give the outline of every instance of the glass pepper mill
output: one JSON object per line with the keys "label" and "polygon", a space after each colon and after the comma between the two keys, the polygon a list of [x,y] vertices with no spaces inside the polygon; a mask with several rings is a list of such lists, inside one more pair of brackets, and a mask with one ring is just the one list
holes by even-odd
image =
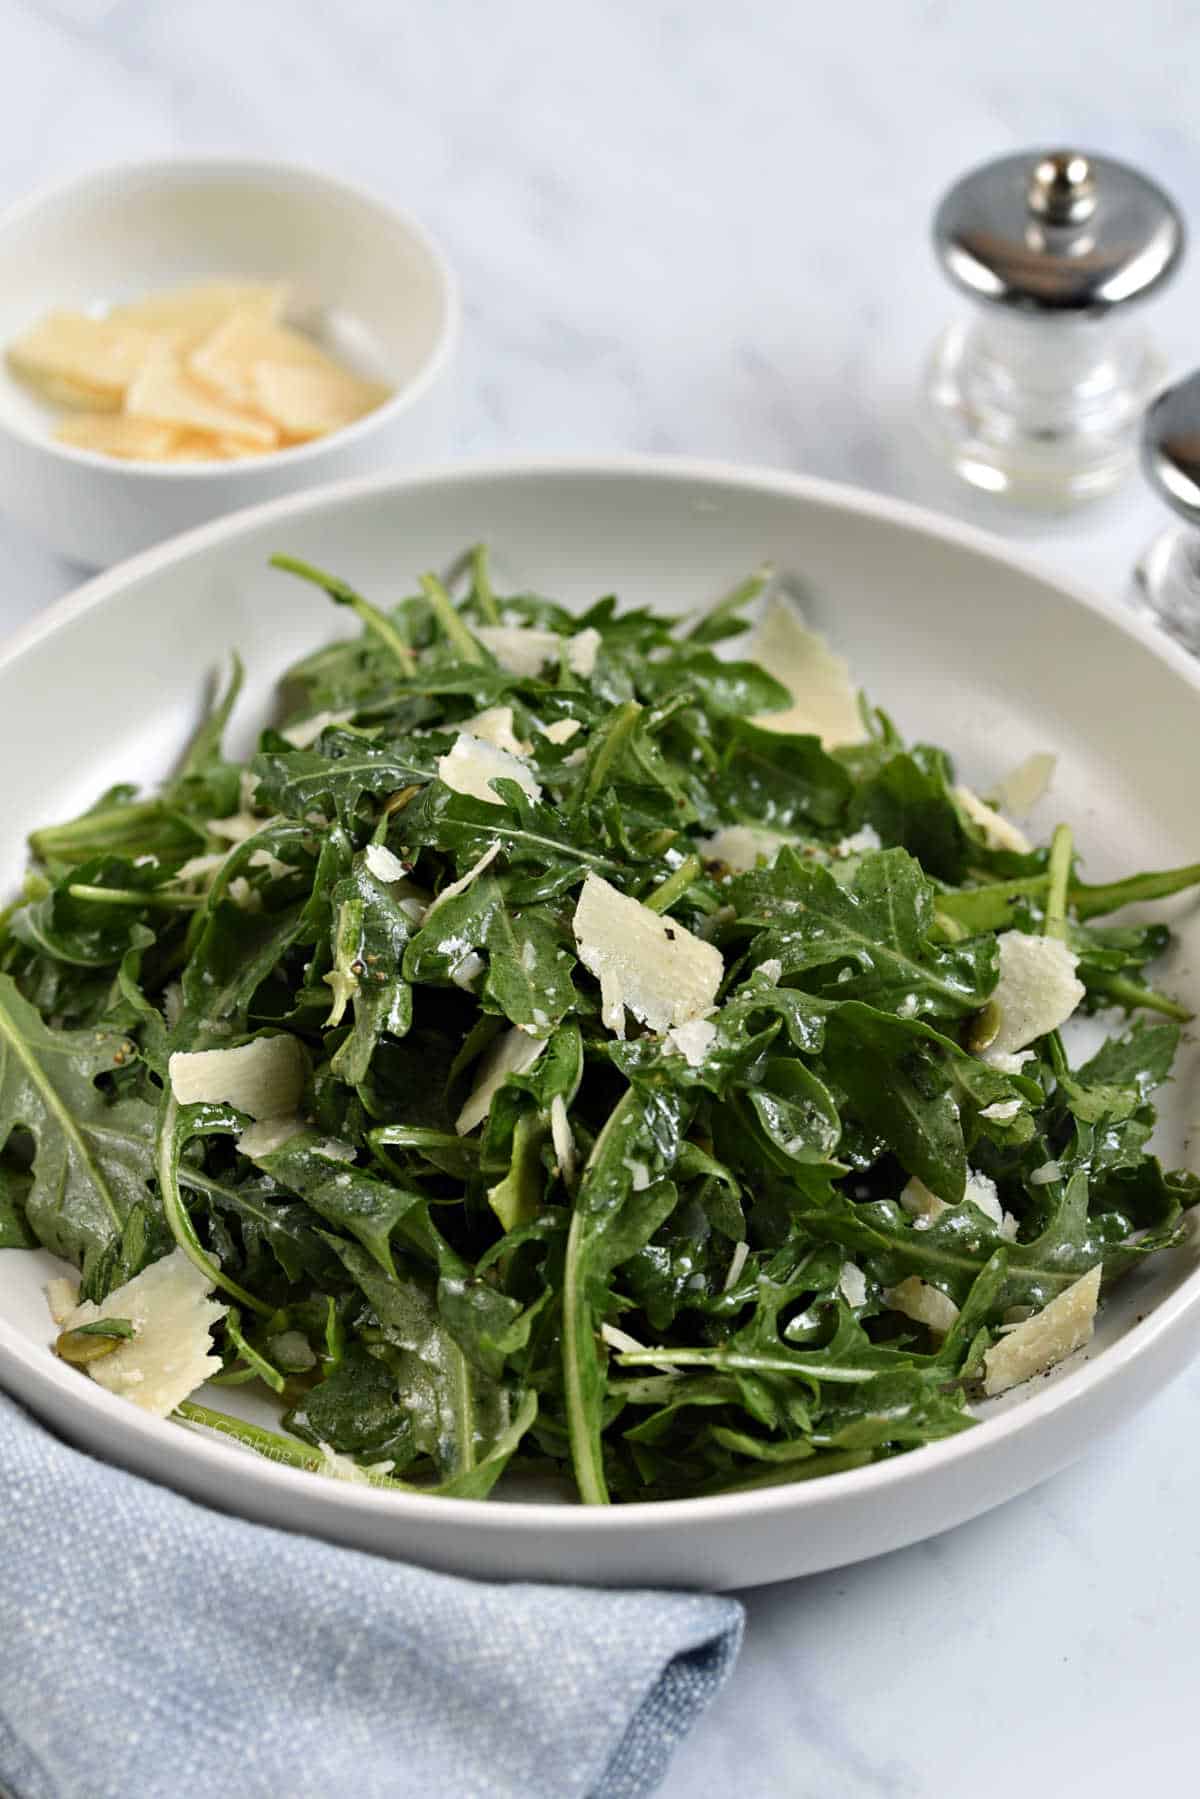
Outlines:
{"label": "glass pepper mill", "polygon": [[1148,409],[1142,426],[1142,462],[1150,484],[1176,515],[1177,522],[1166,528],[1149,546],[1135,570],[1133,601],[1191,653],[1200,655],[1200,371],[1164,390]]}
{"label": "glass pepper mill", "polygon": [[946,193],[936,213],[933,230],[936,253],[949,280],[974,303],[971,315],[951,325],[936,347],[925,383],[925,417],[940,450],[961,477],[980,489],[1024,503],[1063,508],[1110,492],[1134,465],[1139,417],[1165,373],[1136,318],[1140,303],[1159,290],[1179,265],[1185,244],[1182,218],[1167,194],[1139,172],[1113,159],[1060,149],[1009,155],[970,172]]}

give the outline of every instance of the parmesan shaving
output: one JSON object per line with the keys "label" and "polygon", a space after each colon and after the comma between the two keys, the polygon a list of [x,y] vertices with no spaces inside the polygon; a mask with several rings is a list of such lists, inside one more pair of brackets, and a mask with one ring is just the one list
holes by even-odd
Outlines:
{"label": "parmesan shaving", "polygon": [[610,1347],[624,1353],[645,1353],[645,1346],[632,1336],[613,1325],[602,1323],[599,1334],[604,1342]]}
{"label": "parmesan shaving", "polygon": [[937,1288],[913,1275],[883,1293],[885,1305],[916,1322],[925,1325],[936,1335],[943,1336],[952,1328],[959,1315],[959,1308],[951,1299]]}
{"label": "parmesan shaving", "polygon": [[517,737],[514,727],[513,710],[511,706],[496,706],[485,710],[464,721],[461,727],[463,731],[480,740],[519,758],[527,758],[530,752],[531,745]]}
{"label": "parmesan shaving", "polygon": [[79,1283],[73,1279],[62,1277],[56,1277],[47,1283],[45,1290],[49,1311],[54,1322],[61,1326],[79,1304]]}
{"label": "parmesan shaving", "polygon": [[1028,854],[1032,847],[1028,839],[1020,829],[987,804],[971,789],[963,784],[953,787],[953,793],[968,818],[982,833],[986,847],[993,850],[1010,851],[1020,854]]}
{"label": "parmesan shaving", "polygon": [[865,732],[847,662],[832,651],[822,637],[806,628],[795,606],[778,596],[769,605],[750,645],[753,658],[791,691],[793,704],[785,710],[759,714],[751,721],[762,730],[819,736],[826,749],[862,742]]}
{"label": "parmesan shaving", "polygon": [[236,1138],[236,1149],[250,1160],[257,1160],[278,1150],[294,1135],[304,1128],[304,1122],[297,1112],[285,1117],[270,1118],[255,1122]]}
{"label": "parmesan shaving", "polygon": [[838,1286],[841,1294],[852,1308],[858,1308],[864,1305],[867,1299],[867,1284],[865,1274],[855,1263],[848,1261],[842,1265]]}
{"label": "parmesan shaving", "polygon": [[735,1245],[734,1251],[724,1281],[722,1291],[727,1292],[732,1290],[736,1285],[742,1273],[749,1254],[749,1244],[743,1240]]}
{"label": "parmesan shaving", "polygon": [[721,829],[707,839],[702,839],[697,846],[706,861],[719,863],[735,872],[746,872],[755,869],[761,861],[771,862],[781,846],[793,840],[784,834],[762,828],[747,826],[728,826]]}
{"label": "parmesan shaving", "polygon": [[437,769],[440,779],[454,791],[493,805],[504,805],[504,800],[493,790],[492,782],[499,778],[514,780],[534,802],[541,797],[541,787],[524,761],[465,732],[460,732],[450,752],[438,758]]}
{"label": "parmesan shaving", "polygon": [[997,781],[988,796],[991,803],[1003,809],[1020,821],[1030,814],[1049,788],[1056,766],[1056,758],[1052,753],[1034,753]]}
{"label": "parmesan shaving", "polygon": [[572,718],[563,718],[548,725],[539,727],[540,734],[556,745],[568,743],[581,728],[580,720]]}
{"label": "parmesan shaving", "polygon": [[175,1052],[169,1059],[169,1080],[176,1100],[183,1106],[198,1103],[229,1104],[254,1119],[278,1118],[296,1111],[303,1091],[306,1069],[305,1056],[299,1042],[288,1034],[257,1038],[241,1047],[194,1052]]}
{"label": "parmesan shaving", "polygon": [[982,1058],[996,1067],[1006,1068],[1008,1057],[1061,1026],[1074,1013],[1086,991],[1076,974],[1078,959],[1060,939],[1009,931],[999,937],[999,979],[991,999],[999,1014],[999,1030]]}
{"label": "parmesan shaving", "polygon": [[501,845],[498,840],[490,846],[462,877],[446,886],[433,900],[424,913],[425,920],[433,915],[443,903],[468,889],[471,885],[491,864],[500,852]]}
{"label": "parmesan shaving", "polygon": [[1055,1298],[1033,1317],[1018,1325],[984,1355],[984,1392],[992,1398],[1056,1365],[1089,1342],[1093,1334],[1102,1269],[1097,1265]]}
{"label": "parmesan shaving", "polygon": [[364,853],[365,864],[369,872],[376,878],[386,884],[402,879],[406,872],[404,863],[390,850],[382,844],[373,843],[368,845]]}
{"label": "parmesan shaving", "polygon": [[514,1026],[495,1040],[481,1059],[476,1084],[459,1113],[455,1127],[458,1135],[466,1135],[487,1117],[493,1098],[509,1075],[526,1073],[531,1069],[545,1048],[547,1039],[534,1037]]}
{"label": "parmesan shaving", "polygon": [[667,1033],[667,1042],[680,1053],[691,1067],[695,1068],[702,1065],[717,1035],[717,1026],[709,1019],[697,1018],[671,1028]]}
{"label": "parmesan shaving", "polygon": [[87,1372],[97,1383],[154,1414],[166,1417],[211,1375],[220,1371],[220,1358],[212,1352],[210,1331],[228,1309],[210,1299],[211,1282],[179,1248],[109,1294],[100,1306],[86,1301],[66,1317],[63,1328],[72,1329],[106,1318],[127,1318],[134,1328],[134,1337],[119,1342],[114,1352],[87,1364]]}
{"label": "parmesan shaving", "polygon": [[322,710],[281,732],[282,736],[296,749],[306,749],[330,726],[348,723],[354,716],[353,709],[337,711]]}
{"label": "parmesan shaving", "polygon": [[701,940],[681,925],[621,893],[600,876],[587,875],[572,922],[581,961],[600,981],[606,1023],[611,1030],[616,1006],[627,1006],[641,1022],[657,1033],[701,1019],[712,1009],[723,973],[723,959],[716,947]]}
{"label": "parmesan shaving", "polygon": [[556,1093],[551,1101],[550,1118],[552,1143],[561,1175],[568,1186],[573,1185],[576,1172],[577,1160],[575,1140],[569,1122],[565,1098],[561,1093]]}

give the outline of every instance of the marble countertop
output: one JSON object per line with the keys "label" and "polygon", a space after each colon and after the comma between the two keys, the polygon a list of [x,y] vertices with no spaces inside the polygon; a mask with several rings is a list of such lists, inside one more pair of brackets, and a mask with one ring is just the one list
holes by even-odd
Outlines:
{"label": "marble countertop", "polygon": [[[1191,81],[1200,55],[1200,18],[1168,0],[1145,0],[1135,16],[1115,0],[1012,0],[1002,9],[905,0],[816,9],[779,0],[733,9],[714,0],[428,1],[399,9],[383,0],[175,0],[5,0],[0,7],[0,202],[105,158],[219,149],[312,161],[383,190],[424,219],[459,265],[467,308],[456,444],[459,454],[641,449],[772,463],[884,490],[980,521],[1114,602],[1161,514],[1138,482],[1108,504],[1061,521],[1011,515],[956,488],[921,448],[912,417],[920,366],[951,305],[926,247],[929,213],[946,182],[975,161],[1040,140],[1070,140],[1143,163],[1200,219],[1200,164]],[[667,1799],[786,1794],[822,1799],[1115,1795],[1180,1783],[1191,1742],[1200,1556],[1194,1502],[1200,1479],[1200,1366],[1075,1469],[974,1524],[883,1560],[748,1595],[748,1644],[733,1682],[680,1753],[664,1789]],[[0,522],[0,631],[9,629],[76,582],[79,574]],[[1154,315],[1176,369],[1200,358],[1192,313],[1200,271],[1190,266]]]}

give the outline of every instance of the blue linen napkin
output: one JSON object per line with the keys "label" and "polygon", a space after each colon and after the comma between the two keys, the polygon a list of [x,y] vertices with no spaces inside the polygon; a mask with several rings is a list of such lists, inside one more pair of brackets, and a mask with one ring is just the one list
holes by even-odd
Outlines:
{"label": "blue linen napkin", "polygon": [[19,1799],[150,1799],[178,1793],[193,1799],[389,1799],[416,1794],[425,1799],[637,1799],[660,1783],[673,1751],[733,1669],[744,1618],[736,1601],[703,1595],[485,1583],[444,1576],[227,1517],[67,1447],[0,1393],[0,1789]]}

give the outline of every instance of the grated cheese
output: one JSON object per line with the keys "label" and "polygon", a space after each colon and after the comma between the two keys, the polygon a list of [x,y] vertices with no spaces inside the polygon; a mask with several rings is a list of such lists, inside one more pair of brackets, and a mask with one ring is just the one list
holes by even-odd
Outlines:
{"label": "grated cheese", "polygon": [[167,1067],[172,1091],[180,1104],[209,1103],[228,1104],[256,1119],[277,1118],[296,1110],[303,1092],[306,1070],[304,1053],[296,1038],[285,1034],[257,1038],[237,1048],[173,1053]]}
{"label": "grated cheese", "polygon": [[1099,1263],[1031,1318],[1018,1325],[984,1355],[984,1392],[993,1397],[1056,1365],[1089,1342],[1093,1334],[1102,1270]]}
{"label": "grated cheese", "polygon": [[1028,854],[1032,847],[1028,839],[1022,831],[981,799],[973,790],[964,785],[956,785],[952,791],[966,815],[982,832],[986,847],[995,850],[1006,850],[1021,854]]}
{"label": "grated cheese", "polygon": [[438,777],[453,791],[495,805],[504,805],[501,796],[493,790],[491,783],[498,778],[512,779],[535,801],[541,797],[541,787],[524,761],[465,732],[460,732],[450,752],[437,760]]}
{"label": "grated cheese", "polygon": [[1007,1068],[1007,1058],[1064,1024],[1084,998],[1085,988],[1076,976],[1077,958],[1060,939],[1009,931],[999,938],[1000,977],[991,998],[1000,1018],[998,1034],[982,1057],[993,1066]]}
{"label": "grated cheese", "polygon": [[581,961],[600,981],[604,1023],[615,1031],[622,1008],[627,1006],[641,1022],[657,1033],[702,1018],[713,1006],[723,973],[723,960],[718,948],[701,940],[681,925],[621,893],[600,876],[587,875],[572,922]]}
{"label": "grated cheese", "polygon": [[796,607],[779,596],[771,602],[751,642],[751,656],[789,689],[794,703],[787,710],[758,714],[751,722],[767,731],[817,735],[826,749],[863,741],[865,733],[847,661],[833,652],[822,637],[806,628]]}
{"label": "grated cheese", "polygon": [[164,1418],[211,1375],[220,1371],[220,1358],[212,1351],[210,1328],[224,1316],[227,1308],[210,1299],[211,1283],[179,1248],[109,1294],[100,1306],[89,1301],[77,1307],[62,1323],[67,1330],[108,1317],[129,1319],[136,1335],[119,1343],[115,1351],[86,1365],[88,1374],[103,1387]]}
{"label": "grated cheese", "polygon": [[534,1037],[514,1026],[492,1043],[480,1061],[477,1082],[458,1115],[455,1128],[459,1135],[466,1135],[487,1117],[493,1098],[510,1074],[523,1074],[531,1069],[544,1049],[548,1039]]}

